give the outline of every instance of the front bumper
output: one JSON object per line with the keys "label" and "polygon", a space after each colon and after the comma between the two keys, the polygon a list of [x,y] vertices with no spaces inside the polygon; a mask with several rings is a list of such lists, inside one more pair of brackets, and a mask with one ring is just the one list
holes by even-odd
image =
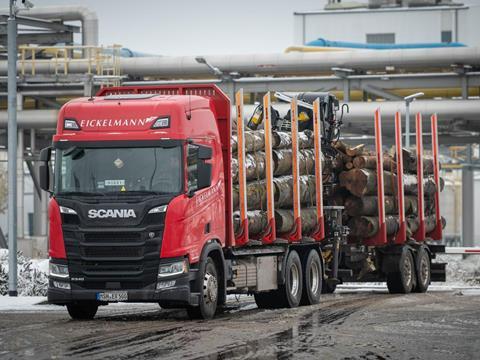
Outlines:
{"label": "front bumper", "polygon": [[158,290],[155,283],[142,289],[77,289],[67,290],[54,287],[51,278],[48,290],[48,302],[52,304],[63,305],[74,302],[81,301],[97,301],[97,293],[110,292],[126,291],[129,299],[125,302],[166,302],[180,306],[193,305],[198,305],[198,294],[191,293],[190,288],[190,282],[194,277],[192,271],[190,274],[159,280],[159,282],[166,282],[175,280],[175,285]]}

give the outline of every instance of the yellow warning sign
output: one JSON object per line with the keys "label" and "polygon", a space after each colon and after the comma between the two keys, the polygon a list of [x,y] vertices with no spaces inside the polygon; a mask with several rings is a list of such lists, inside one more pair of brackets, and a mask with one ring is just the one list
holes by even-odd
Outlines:
{"label": "yellow warning sign", "polygon": [[122,186],[121,190],[119,191],[124,192],[126,191],[126,190],[125,186]]}

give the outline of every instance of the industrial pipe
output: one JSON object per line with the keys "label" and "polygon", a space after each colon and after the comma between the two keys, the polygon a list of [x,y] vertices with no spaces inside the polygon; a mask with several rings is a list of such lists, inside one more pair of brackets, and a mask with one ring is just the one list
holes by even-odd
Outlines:
{"label": "industrial pipe", "polygon": [[48,6],[46,7],[36,7],[29,9],[20,9],[17,15],[19,15],[48,20],[55,19],[60,19],[64,21],[81,21],[82,25],[82,45],[97,46],[99,42],[98,37],[98,19],[96,13],[83,6]]}
{"label": "industrial pipe", "polygon": [[[476,66],[480,65],[480,47],[465,47],[467,48],[389,50],[374,52],[366,50],[317,53],[294,53],[227,55],[213,55],[207,57],[208,62],[225,73],[237,72],[243,74],[284,75],[298,75],[331,72],[332,67],[350,68],[360,70],[383,70],[387,67],[393,67],[397,69],[417,69],[449,67],[453,64],[471,65]],[[119,58],[119,65],[121,73],[133,76],[161,76],[170,78],[179,77],[212,77],[211,70],[205,65],[197,62],[194,56],[171,57],[163,56],[161,57]],[[55,73],[55,62],[38,60],[35,64],[35,73],[51,74]],[[68,64],[68,73],[87,73],[88,63],[76,61]],[[6,71],[6,62],[0,62],[0,75],[4,75]],[[25,66],[26,71],[30,71],[31,64],[27,62]]]}
{"label": "industrial pipe", "polygon": [[[437,113],[440,124],[455,120],[466,121],[470,121],[471,125],[478,123],[477,127],[480,127],[480,100],[419,100],[411,104],[411,110],[412,114],[418,112],[425,114]],[[376,108],[380,107],[383,122],[386,126],[390,124],[393,126],[393,120],[396,111],[401,111],[403,117],[405,109],[403,101],[381,101],[377,102],[349,102],[350,112],[344,116],[345,130],[347,132],[350,126],[361,127],[365,126],[370,127],[373,123],[373,115]],[[59,110],[49,110],[24,110],[18,112],[18,126],[21,128],[30,128],[55,129]],[[290,105],[286,103],[274,103],[272,104],[283,116],[290,109]],[[7,113],[4,111],[0,113],[0,129],[5,129],[7,126]],[[253,112],[255,105],[245,105],[245,112],[246,116],[250,116]],[[232,106],[232,115],[235,110]]]}

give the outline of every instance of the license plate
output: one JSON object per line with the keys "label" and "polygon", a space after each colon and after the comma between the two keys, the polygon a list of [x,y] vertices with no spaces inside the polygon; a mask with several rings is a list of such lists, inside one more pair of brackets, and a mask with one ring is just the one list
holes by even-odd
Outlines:
{"label": "license plate", "polygon": [[128,293],[126,292],[101,292],[96,294],[96,297],[98,301],[114,302],[117,301],[124,301],[128,300]]}

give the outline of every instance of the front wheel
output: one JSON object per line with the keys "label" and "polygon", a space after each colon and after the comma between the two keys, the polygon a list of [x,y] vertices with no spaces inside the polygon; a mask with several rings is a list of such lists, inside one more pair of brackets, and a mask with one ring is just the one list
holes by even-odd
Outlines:
{"label": "front wheel", "polygon": [[203,281],[200,285],[200,295],[199,306],[191,307],[187,307],[187,313],[191,319],[212,319],[216,313],[219,290],[218,282],[219,283],[217,269],[214,260],[210,257],[208,257],[200,277]]}
{"label": "front wheel", "polygon": [[68,312],[72,319],[77,320],[90,320],[94,318],[97,312],[98,308],[98,304],[94,302],[77,302],[73,303],[67,304],[67,308]]}

